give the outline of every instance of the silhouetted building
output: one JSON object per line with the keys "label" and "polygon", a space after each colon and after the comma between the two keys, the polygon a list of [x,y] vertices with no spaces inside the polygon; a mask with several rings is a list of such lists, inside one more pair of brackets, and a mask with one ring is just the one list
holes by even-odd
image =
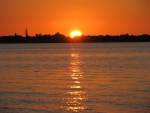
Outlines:
{"label": "silhouetted building", "polygon": [[43,34],[37,34],[34,36],[39,37],[43,36],[41,35]]}

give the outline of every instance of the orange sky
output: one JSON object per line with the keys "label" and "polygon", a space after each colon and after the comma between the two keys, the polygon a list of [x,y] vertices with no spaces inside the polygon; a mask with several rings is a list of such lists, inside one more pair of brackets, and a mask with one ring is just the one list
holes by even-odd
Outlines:
{"label": "orange sky", "polygon": [[28,28],[29,35],[33,36],[37,33],[46,34],[54,34],[57,32],[59,32],[68,36],[73,29],[78,29],[82,31],[84,35],[104,35],[108,34],[113,35],[125,34],[125,33],[138,35],[141,34],[150,34],[150,0],[0,0],[0,36],[5,35],[13,35],[16,31],[16,33],[25,36],[25,28]]}

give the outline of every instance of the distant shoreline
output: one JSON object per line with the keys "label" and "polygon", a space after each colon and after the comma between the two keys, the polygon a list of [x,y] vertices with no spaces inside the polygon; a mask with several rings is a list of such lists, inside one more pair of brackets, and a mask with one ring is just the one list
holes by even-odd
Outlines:
{"label": "distant shoreline", "polygon": [[97,36],[83,36],[71,38],[58,33],[54,34],[56,35],[43,35],[27,36],[25,37],[18,35],[15,34],[14,36],[1,36],[0,39],[0,43],[107,43],[112,42],[110,43],[115,42],[150,42],[150,35],[145,34],[136,36],[137,35],[130,35],[126,34],[117,36],[106,35],[106,36],[101,35]]}

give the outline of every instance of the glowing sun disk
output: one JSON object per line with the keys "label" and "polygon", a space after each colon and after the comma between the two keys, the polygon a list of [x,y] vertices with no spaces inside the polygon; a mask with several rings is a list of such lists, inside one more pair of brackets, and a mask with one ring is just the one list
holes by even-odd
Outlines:
{"label": "glowing sun disk", "polygon": [[75,30],[70,33],[70,37],[73,38],[77,36],[81,36],[82,34],[79,30]]}

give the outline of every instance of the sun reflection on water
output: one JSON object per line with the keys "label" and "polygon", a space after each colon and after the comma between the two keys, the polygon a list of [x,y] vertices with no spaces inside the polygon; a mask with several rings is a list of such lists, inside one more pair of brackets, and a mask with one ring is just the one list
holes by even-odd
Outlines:
{"label": "sun reflection on water", "polygon": [[85,91],[81,85],[83,77],[83,74],[81,70],[81,66],[82,66],[81,62],[79,58],[79,54],[73,53],[72,52],[71,57],[70,70],[71,71],[70,76],[71,85],[70,85],[68,90],[65,94],[65,96],[63,98],[63,105],[61,107],[66,110],[75,112],[79,112],[79,111],[87,109],[89,107],[86,104],[87,99],[88,101],[87,95]]}

